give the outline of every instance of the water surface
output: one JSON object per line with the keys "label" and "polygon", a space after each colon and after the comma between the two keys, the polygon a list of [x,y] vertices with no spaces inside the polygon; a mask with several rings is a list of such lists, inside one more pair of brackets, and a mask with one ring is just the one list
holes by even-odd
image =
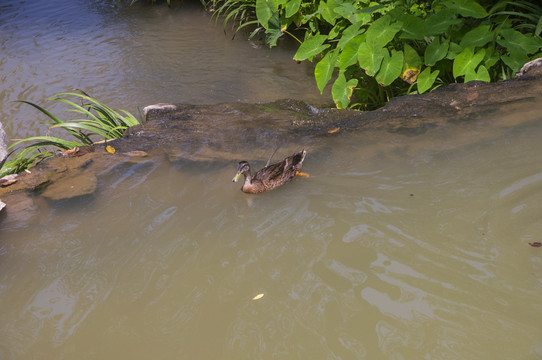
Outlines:
{"label": "water surface", "polygon": [[[280,48],[269,49],[256,40],[248,41],[245,34],[234,37],[228,26],[225,34],[222,24],[203,10],[199,1],[177,2],[170,10],[165,4],[153,6],[142,0],[133,6],[114,7],[115,0],[32,1],[8,0],[0,3],[0,118],[9,136],[14,138],[40,135],[48,130],[39,124],[47,120],[29,106],[11,102],[15,100],[28,100],[45,106],[56,113],[61,113],[64,107],[46,101],[55,94],[81,88],[99,100],[115,108],[123,108],[137,115],[139,107],[161,102],[197,104],[211,104],[223,102],[268,102],[289,97],[306,100],[316,104],[329,103],[329,96],[321,96],[316,86],[311,65],[307,63],[297,64],[292,60],[296,46],[291,39],[284,39]],[[62,118],[69,119],[69,114],[62,114]]]}

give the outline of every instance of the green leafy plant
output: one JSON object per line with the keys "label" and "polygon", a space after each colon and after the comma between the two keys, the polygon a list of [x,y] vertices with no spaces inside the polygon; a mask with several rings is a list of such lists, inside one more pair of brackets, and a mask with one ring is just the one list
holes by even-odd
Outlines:
{"label": "green leafy plant", "polygon": [[[43,124],[49,125],[49,129],[60,128],[76,139],[70,141],[58,137],[48,136],[39,136],[22,139],[10,145],[8,149],[12,149],[7,160],[0,170],[0,177],[10,174],[18,173],[38,163],[46,158],[54,155],[56,151],[68,150],[80,146],[90,146],[94,144],[96,138],[108,140],[122,137],[127,128],[141,123],[132,114],[124,110],[114,110],[108,106],[103,104],[81,91],[81,93],[68,92],[55,95],[50,100],[64,103],[68,105],[67,112],[77,113],[81,117],[67,121],[61,119],[46,109],[34,103],[25,100],[17,101],[32,106],[47,116],[51,120]],[[15,148],[22,144],[27,144],[19,151]],[[80,100],[80,104],[67,98],[69,97]]]}
{"label": "green leafy plant", "polygon": [[[229,0],[225,12],[234,11],[234,4],[242,1],[244,10],[252,7],[257,20],[256,28],[252,34],[263,32],[270,47],[275,46],[279,38],[285,34],[301,33],[300,45],[294,57],[295,61],[313,61],[315,65],[315,79],[320,92],[332,81],[331,93],[337,108],[354,106],[365,109],[372,109],[383,105],[393,96],[411,93],[424,93],[445,84],[475,80],[488,82],[510,78],[526,62],[541,55],[542,10],[540,6],[526,0],[510,1],[441,0],[431,1],[388,0],[376,2],[368,0],[320,0],[316,1],[294,0]],[[253,25],[254,21],[244,17],[239,19]]]}

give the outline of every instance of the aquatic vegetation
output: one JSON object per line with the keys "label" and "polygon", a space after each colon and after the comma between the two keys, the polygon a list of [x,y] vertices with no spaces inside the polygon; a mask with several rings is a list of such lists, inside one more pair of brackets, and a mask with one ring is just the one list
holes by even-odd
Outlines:
{"label": "aquatic vegetation", "polygon": [[[68,92],[55,95],[50,100],[64,103],[68,105],[67,111],[82,115],[83,117],[64,121],[43,107],[31,102],[23,100],[17,101],[32,106],[47,116],[52,121],[44,123],[49,129],[60,128],[76,139],[71,141],[49,135],[31,137],[19,140],[9,146],[10,153],[8,158],[0,170],[0,177],[10,174],[21,172],[49,157],[54,155],[58,151],[63,151],[82,146],[89,146],[102,139],[109,140],[122,137],[128,127],[140,124],[139,120],[130,113],[124,110],[115,110],[91,97],[81,91],[81,93]],[[68,98],[74,98],[81,101],[80,105]],[[17,146],[24,144],[21,150],[17,151]]]}
{"label": "aquatic vegetation", "polygon": [[239,22],[238,30],[248,25],[256,24],[251,36],[262,32],[269,46],[275,46],[279,38],[286,34],[294,37],[301,43],[293,60],[315,62],[315,80],[321,93],[330,83],[333,100],[338,108],[353,107],[372,109],[382,106],[392,97],[410,93],[424,93],[446,84],[476,80],[488,82],[511,78],[526,62],[542,55],[542,7],[525,0],[495,2],[467,0],[419,1],[399,0],[385,0],[381,2],[344,0],[309,1],[301,0],[211,0],[206,4],[225,16],[223,21],[235,20]]}

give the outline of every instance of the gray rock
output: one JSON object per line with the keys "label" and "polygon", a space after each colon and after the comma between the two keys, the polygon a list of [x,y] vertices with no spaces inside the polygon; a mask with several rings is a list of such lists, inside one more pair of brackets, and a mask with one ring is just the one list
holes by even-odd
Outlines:
{"label": "gray rock", "polygon": [[535,76],[539,76],[542,75],[542,58],[537,58],[537,59],[527,62],[515,76],[517,78],[521,77],[525,75]]}
{"label": "gray rock", "polygon": [[1,168],[5,161],[7,157],[7,138],[6,134],[3,129],[2,123],[0,121],[0,168]]}

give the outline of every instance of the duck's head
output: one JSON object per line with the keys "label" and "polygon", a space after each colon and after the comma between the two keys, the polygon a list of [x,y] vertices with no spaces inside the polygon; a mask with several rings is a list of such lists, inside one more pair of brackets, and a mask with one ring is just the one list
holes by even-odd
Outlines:
{"label": "duck's head", "polygon": [[240,161],[238,165],[236,174],[232,180],[234,182],[238,181],[238,180],[244,173],[245,177],[247,174],[250,174],[250,167],[248,162],[246,161]]}

